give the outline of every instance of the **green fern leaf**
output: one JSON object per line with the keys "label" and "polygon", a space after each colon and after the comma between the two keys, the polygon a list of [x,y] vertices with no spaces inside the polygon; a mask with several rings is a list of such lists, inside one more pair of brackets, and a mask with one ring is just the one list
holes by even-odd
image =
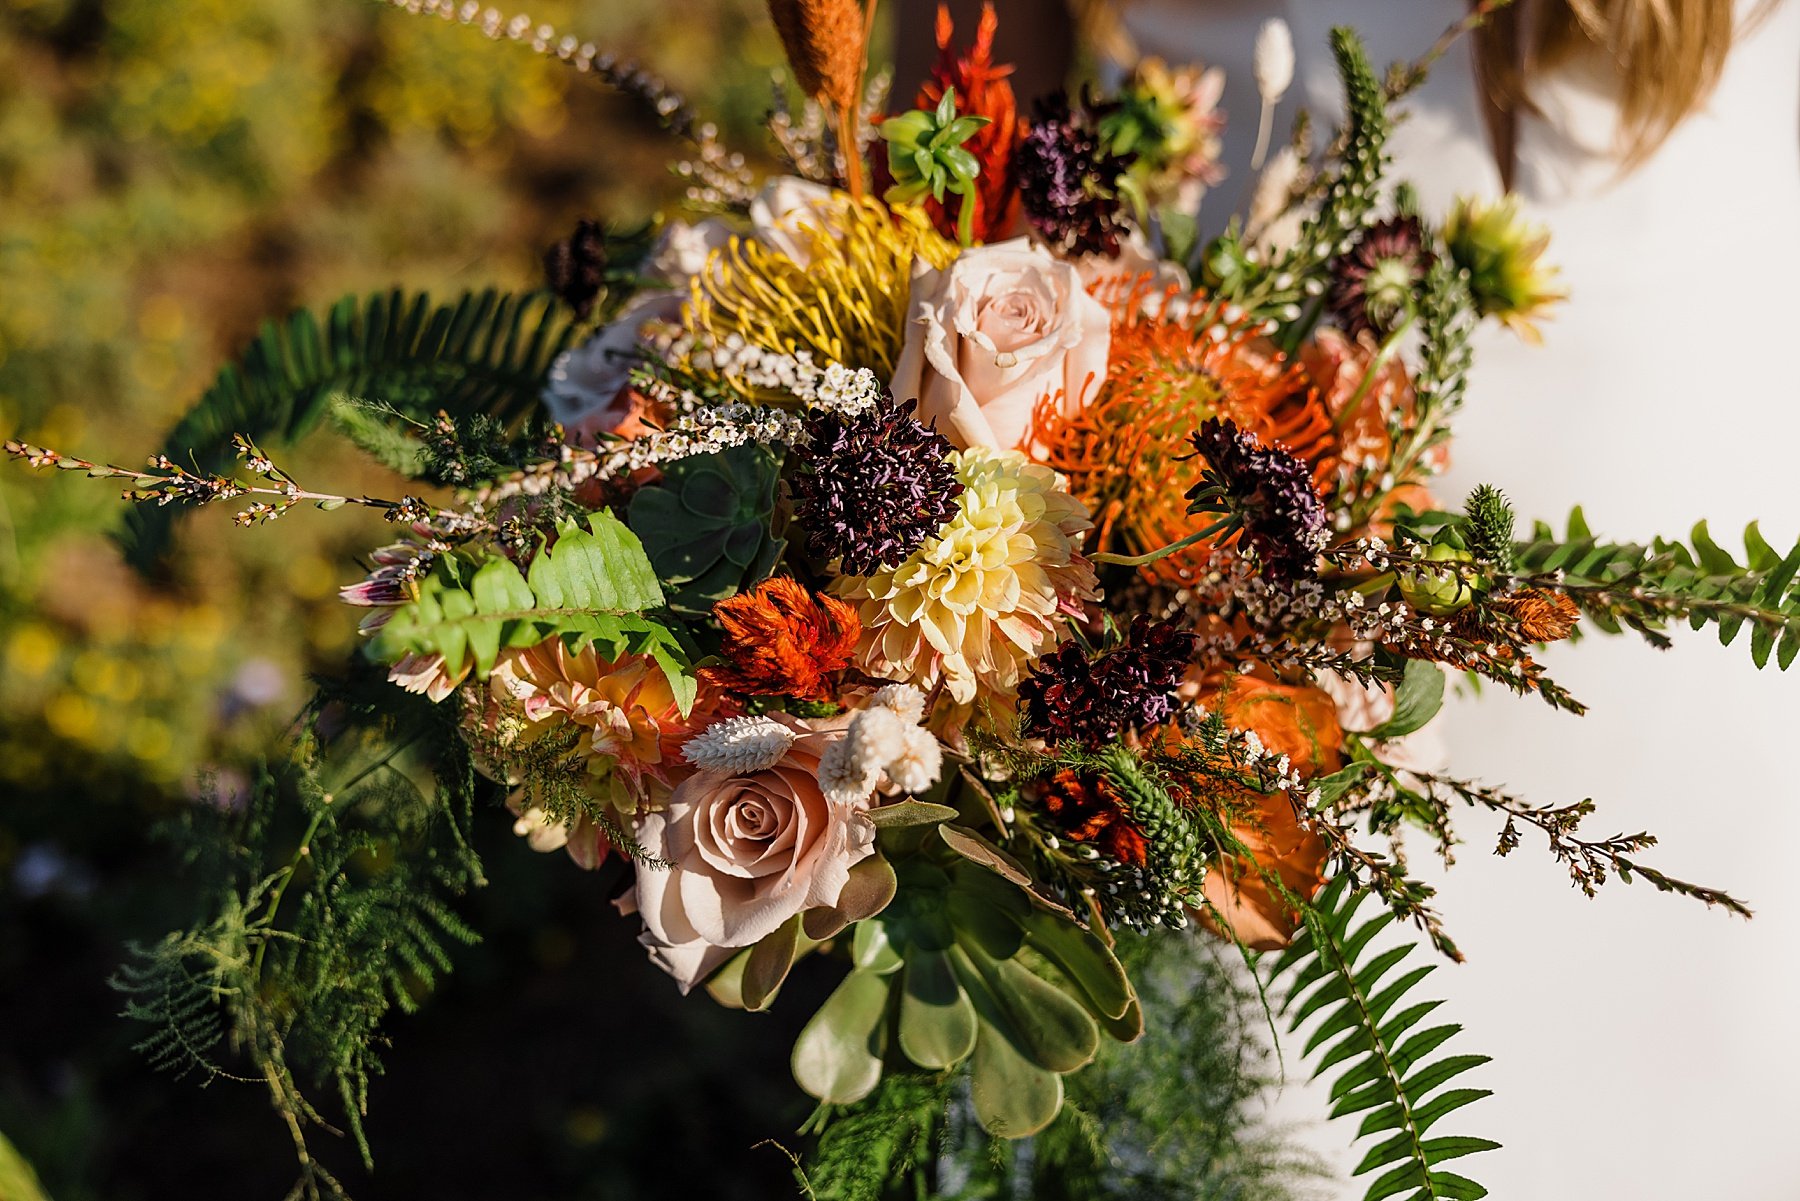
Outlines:
{"label": "green fern leaf", "polygon": [[408,653],[442,654],[446,669],[453,674],[471,665],[480,676],[491,671],[501,650],[530,647],[561,634],[573,648],[595,643],[609,659],[628,653],[650,655],[664,669],[683,714],[691,708],[697,688],[686,649],[673,631],[643,614],[664,607],[664,595],[639,539],[619,521],[604,511],[589,515],[587,529],[569,521],[560,526],[556,544],[536,556],[526,574],[502,556],[489,559],[464,580],[456,577],[460,564],[451,559],[422,583],[416,599],[393,614],[376,639],[376,653],[391,660]]}
{"label": "green fern leaf", "polygon": [[[306,310],[264,327],[237,362],[224,366],[209,389],[169,433],[163,452],[174,461],[211,473],[225,469],[234,457],[231,436],[240,432],[267,447],[299,439],[314,427],[335,395],[354,395],[381,402],[408,416],[424,418],[441,409],[460,417],[483,411],[511,422],[533,410],[551,362],[570,342],[574,328],[565,311],[546,293],[503,294],[491,289],[436,306],[426,294],[392,293],[340,299],[321,322]],[[146,567],[163,553],[181,506],[136,506],[129,510],[120,537],[134,566]]]}
{"label": "green fern leaf", "polygon": [[1444,1084],[1489,1061],[1482,1055],[1456,1055],[1430,1059],[1461,1027],[1449,1024],[1417,1029],[1442,1002],[1402,1003],[1433,968],[1429,964],[1390,976],[1416,948],[1409,943],[1371,952],[1375,937],[1395,919],[1391,910],[1356,925],[1355,913],[1366,896],[1340,877],[1307,909],[1304,930],[1287,952],[1273,962],[1269,981],[1289,980],[1282,1010],[1293,1033],[1312,1018],[1323,1014],[1304,1047],[1306,1056],[1316,1056],[1314,1078],[1339,1070],[1330,1090],[1333,1118],[1364,1112],[1357,1138],[1383,1137],[1368,1149],[1352,1174],[1382,1173],[1369,1185],[1364,1201],[1404,1196],[1410,1201],[1437,1201],[1486,1196],[1483,1186],[1438,1167],[1447,1161],[1494,1148],[1499,1144],[1471,1136],[1424,1137],[1434,1123],[1488,1094],[1484,1089],[1443,1089]]}

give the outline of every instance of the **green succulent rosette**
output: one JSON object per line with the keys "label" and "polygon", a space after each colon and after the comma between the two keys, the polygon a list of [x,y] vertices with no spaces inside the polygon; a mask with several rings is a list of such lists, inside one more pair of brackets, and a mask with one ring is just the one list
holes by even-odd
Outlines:
{"label": "green succulent rosette", "polygon": [[669,608],[683,616],[705,616],[713,604],[766,577],[781,557],[786,540],[773,532],[771,524],[780,466],[776,456],[763,447],[747,444],[670,463],[661,481],[637,491],[629,506],[629,525],[643,543],[657,575],[667,590]]}

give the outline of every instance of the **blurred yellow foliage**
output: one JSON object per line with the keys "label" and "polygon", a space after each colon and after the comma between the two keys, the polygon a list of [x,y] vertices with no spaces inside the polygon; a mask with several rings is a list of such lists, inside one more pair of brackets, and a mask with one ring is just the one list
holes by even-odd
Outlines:
{"label": "blurred yellow foliage", "polygon": [[[680,195],[664,166],[674,147],[627,105],[560,65],[449,22],[419,19],[367,0],[6,0],[0,25],[0,432],[127,464],[141,459],[266,317],[399,283],[450,293],[472,285],[531,286],[542,249],[579,215],[643,216]],[[69,477],[35,478],[9,463],[0,479],[0,782],[50,792],[108,770],[167,791],[191,792],[198,769],[253,757],[304,698],[304,673],[335,668],[357,648],[356,614],[336,601],[336,587],[361,575],[360,556],[390,533],[367,515],[295,513],[276,530],[234,530],[225,511],[191,517],[169,578],[148,582],[126,572],[100,531],[117,521],[117,491]],[[631,56],[692,90],[696,106],[738,135],[766,108],[767,72],[780,58],[758,0],[533,0],[532,16]],[[393,489],[391,477],[314,446],[278,456],[303,479],[353,491]]]}

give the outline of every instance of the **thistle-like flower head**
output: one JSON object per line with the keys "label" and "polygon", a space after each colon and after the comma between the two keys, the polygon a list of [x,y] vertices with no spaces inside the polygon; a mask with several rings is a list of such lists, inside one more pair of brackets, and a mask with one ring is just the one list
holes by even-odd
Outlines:
{"label": "thistle-like flower head", "polygon": [[1190,439],[1195,451],[1206,463],[1201,481],[1187,492],[1190,512],[1223,514],[1219,532],[1235,536],[1254,553],[1267,573],[1280,578],[1308,578],[1317,574],[1316,556],[1327,540],[1327,516],[1308,464],[1279,445],[1266,445],[1228,419],[1209,418]]}
{"label": "thistle-like flower head", "polygon": [[1060,93],[1037,103],[1036,119],[1014,156],[1014,166],[1019,180],[1021,205],[1035,232],[1063,256],[1102,255],[1111,259],[1119,254],[1121,238],[1128,232],[1123,218],[1121,181],[1133,163],[1133,156],[1117,154],[1105,147],[1092,113],[1086,108],[1072,108],[1066,94]]}
{"label": "thistle-like flower head", "polygon": [[902,561],[953,516],[962,487],[948,458],[952,449],[947,439],[914,418],[915,401],[897,405],[886,396],[874,406],[856,414],[816,410],[806,420],[807,443],[799,472],[793,480],[796,516],[808,532],[808,548],[821,559],[837,560],[845,574],[868,575]]}
{"label": "thistle-like flower head", "polygon": [[1166,721],[1174,710],[1173,691],[1179,686],[1195,648],[1195,636],[1170,622],[1154,622],[1142,615],[1135,618],[1122,645],[1095,657],[1078,644],[1068,643],[1040,660],[1018,691],[1024,706],[1024,733],[1053,742],[1072,740],[1095,747],[1111,741],[1127,730],[1148,728]]}
{"label": "thistle-like flower head", "polygon": [[1394,331],[1413,310],[1417,288],[1435,257],[1426,246],[1422,228],[1416,216],[1400,215],[1378,222],[1367,230],[1349,252],[1334,262],[1330,304],[1339,322],[1353,338],[1365,331],[1382,338]]}
{"label": "thistle-like flower head", "polygon": [[569,237],[552,245],[543,256],[547,288],[572,309],[580,320],[586,318],[603,287],[608,258],[603,228],[599,223],[586,219],[579,221]]}
{"label": "thistle-like flower head", "polygon": [[1484,315],[1494,315],[1528,342],[1542,341],[1536,322],[1546,315],[1551,304],[1566,299],[1567,291],[1556,284],[1557,269],[1541,261],[1550,239],[1546,229],[1521,218],[1519,197],[1510,194],[1492,202],[1460,197],[1446,221],[1444,235],[1452,260],[1467,273],[1477,309]]}

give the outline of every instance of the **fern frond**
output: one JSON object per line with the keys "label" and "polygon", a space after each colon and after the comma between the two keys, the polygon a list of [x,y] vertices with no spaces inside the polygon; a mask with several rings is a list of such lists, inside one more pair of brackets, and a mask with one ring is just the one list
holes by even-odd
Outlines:
{"label": "fern frond", "polygon": [[597,644],[609,659],[628,653],[650,655],[663,668],[684,714],[693,702],[696,687],[685,646],[667,626],[642,615],[665,605],[662,589],[639,540],[623,523],[604,511],[589,515],[586,530],[572,521],[560,525],[556,544],[536,555],[525,574],[505,557],[492,557],[464,580],[459,575],[468,565],[447,558],[420,586],[415,601],[397,610],[382,628],[375,645],[378,653],[393,659],[407,653],[442,654],[446,670],[453,675],[471,664],[482,676],[491,670],[501,649],[531,647],[560,634],[578,645]]}
{"label": "fern frond", "polygon": [[[335,395],[368,397],[420,418],[442,409],[457,417],[483,411],[510,421],[532,410],[551,362],[570,342],[575,325],[548,293],[504,294],[493,289],[466,294],[450,304],[434,304],[427,294],[396,290],[362,299],[351,295],[335,303],[322,321],[304,309],[280,323],[268,322],[237,362],[225,366],[207,391],[170,432],[163,451],[171,460],[206,473],[218,472],[233,460],[232,434],[241,433],[262,444],[292,442],[314,427]],[[177,508],[137,506],[129,510],[120,537],[134,566],[145,567],[165,550]]]}
{"label": "fern frond", "polygon": [[1716,543],[1703,521],[1692,529],[1688,543],[1658,538],[1649,545],[1605,542],[1593,536],[1579,507],[1571,513],[1566,536],[1558,539],[1544,523],[1538,523],[1531,539],[1517,545],[1520,582],[1564,591],[1598,627],[1613,634],[1629,627],[1659,649],[1671,644],[1665,631],[1672,621],[1685,620],[1695,630],[1715,625],[1720,644],[1729,646],[1747,626],[1752,660],[1761,669],[1772,659],[1785,671],[1800,653],[1800,543],[1784,556],[1768,543],[1754,522],[1745,531],[1746,556],[1743,563]]}
{"label": "fern frond", "polygon": [[1490,1094],[1488,1090],[1444,1085],[1489,1060],[1486,1056],[1462,1054],[1431,1058],[1461,1028],[1453,1023],[1418,1029],[1442,1002],[1410,1000],[1409,994],[1436,966],[1428,963],[1389,977],[1416,947],[1407,943],[1377,952],[1370,949],[1377,935],[1395,919],[1390,911],[1356,926],[1353,919],[1367,892],[1351,889],[1346,876],[1340,876],[1307,908],[1305,928],[1269,971],[1271,982],[1291,973],[1283,1009],[1292,1032],[1322,1014],[1304,1049],[1307,1056],[1318,1054],[1314,1077],[1339,1069],[1330,1091],[1333,1118],[1363,1113],[1358,1138],[1382,1137],[1355,1167],[1355,1176],[1385,1169],[1370,1185],[1363,1201],[1402,1197],[1409,1201],[1464,1201],[1488,1195],[1484,1186],[1440,1166],[1448,1161],[1499,1146],[1489,1139],[1429,1133],[1444,1117]]}

